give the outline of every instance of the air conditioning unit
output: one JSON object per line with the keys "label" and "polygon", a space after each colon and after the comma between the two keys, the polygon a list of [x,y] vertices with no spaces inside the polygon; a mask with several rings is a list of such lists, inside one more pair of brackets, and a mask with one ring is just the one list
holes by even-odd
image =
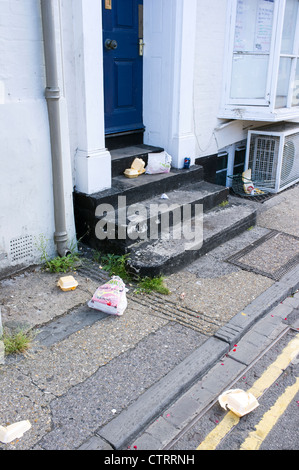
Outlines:
{"label": "air conditioning unit", "polygon": [[273,193],[277,193],[299,181],[299,123],[291,123],[283,122],[248,131],[245,165],[245,169],[251,169],[252,181],[258,182],[258,187]]}

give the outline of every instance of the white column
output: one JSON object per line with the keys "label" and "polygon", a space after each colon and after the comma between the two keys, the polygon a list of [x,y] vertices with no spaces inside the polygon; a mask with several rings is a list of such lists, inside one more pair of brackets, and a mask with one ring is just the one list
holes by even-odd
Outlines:
{"label": "white column", "polygon": [[173,158],[173,167],[182,168],[185,157],[190,157],[193,164],[195,159],[196,143],[193,127],[193,92],[195,49],[196,16],[197,0],[162,0],[156,3],[149,0],[144,0],[145,35],[144,72],[144,123],[146,127],[145,138],[146,143],[163,146]]}
{"label": "white column", "polygon": [[102,2],[98,0],[76,0],[73,4],[74,26],[74,40],[76,64],[77,114],[77,120],[78,146],[76,160],[76,190],[89,194],[111,187],[111,154],[105,147],[104,108],[103,71],[102,28]]}
{"label": "white column", "polygon": [[194,73],[195,47],[196,13],[197,0],[176,0],[175,30],[174,41],[173,74],[173,97],[172,120],[172,127],[170,139],[170,150],[174,157],[174,166],[178,168],[183,167],[185,157],[190,157],[194,164],[196,144],[193,126],[193,95]]}

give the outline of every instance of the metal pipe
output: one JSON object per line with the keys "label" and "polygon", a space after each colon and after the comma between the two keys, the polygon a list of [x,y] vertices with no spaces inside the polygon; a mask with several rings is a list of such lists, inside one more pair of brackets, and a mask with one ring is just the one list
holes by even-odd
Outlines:
{"label": "metal pipe", "polygon": [[66,229],[64,189],[61,134],[60,121],[60,104],[59,102],[61,95],[58,83],[56,48],[54,18],[52,0],[41,0],[41,8],[43,35],[46,79],[45,97],[47,102],[49,121],[51,145],[53,184],[54,208],[55,227],[54,240],[56,244],[58,254],[63,257],[71,253],[67,246],[68,236]]}

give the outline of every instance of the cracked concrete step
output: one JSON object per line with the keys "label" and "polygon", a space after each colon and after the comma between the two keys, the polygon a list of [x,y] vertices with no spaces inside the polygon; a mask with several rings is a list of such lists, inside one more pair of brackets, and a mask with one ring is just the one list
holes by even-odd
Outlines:
{"label": "cracked concrete step", "polygon": [[[140,240],[160,238],[163,226],[168,232],[168,227],[172,227],[176,223],[181,223],[182,217],[190,218],[195,216],[195,206],[201,204],[203,207],[203,211],[206,212],[222,203],[227,201],[228,192],[228,188],[203,181],[187,186],[168,192],[167,199],[161,199],[161,195],[147,199],[135,205],[129,206],[124,205],[115,212],[105,214],[103,221],[106,230],[106,223],[109,222],[115,229],[115,239],[107,239],[101,241],[101,249],[117,251],[125,253],[130,246]],[[101,216],[97,220],[101,220]]]}
{"label": "cracked concrete step", "polygon": [[170,173],[148,175],[144,174],[136,178],[131,179],[121,175],[112,178],[112,187],[108,189],[89,195],[75,190],[73,194],[75,219],[77,236],[94,249],[99,249],[98,241],[95,235],[95,226],[97,222],[95,218],[96,209],[103,204],[108,204],[117,210],[120,196],[126,197],[126,205],[138,203],[147,199],[161,195],[182,187],[203,181],[203,167],[199,165],[194,165],[188,169],[171,169]]}
{"label": "cracked concrete step", "polygon": [[168,275],[176,272],[221,244],[238,235],[256,223],[256,210],[248,206],[236,203],[230,203],[223,207],[218,206],[217,208],[203,214],[201,227],[199,218],[192,218],[189,235],[191,239],[187,240],[182,233],[180,239],[176,233],[176,237],[170,240],[160,240],[140,242],[130,247],[130,267],[133,272],[141,276],[152,276]]}

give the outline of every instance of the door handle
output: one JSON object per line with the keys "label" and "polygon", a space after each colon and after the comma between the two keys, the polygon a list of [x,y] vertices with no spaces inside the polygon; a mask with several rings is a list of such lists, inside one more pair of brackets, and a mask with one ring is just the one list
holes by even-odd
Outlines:
{"label": "door handle", "polygon": [[117,42],[116,40],[106,39],[105,44],[105,48],[108,50],[115,50],[118,46]]}
{"label": "door handle", "polygon": [[142,38],[140,38],[139,41],[139,55],[142,56],[143,56],[143,51],[145,43],[144,43]]}

